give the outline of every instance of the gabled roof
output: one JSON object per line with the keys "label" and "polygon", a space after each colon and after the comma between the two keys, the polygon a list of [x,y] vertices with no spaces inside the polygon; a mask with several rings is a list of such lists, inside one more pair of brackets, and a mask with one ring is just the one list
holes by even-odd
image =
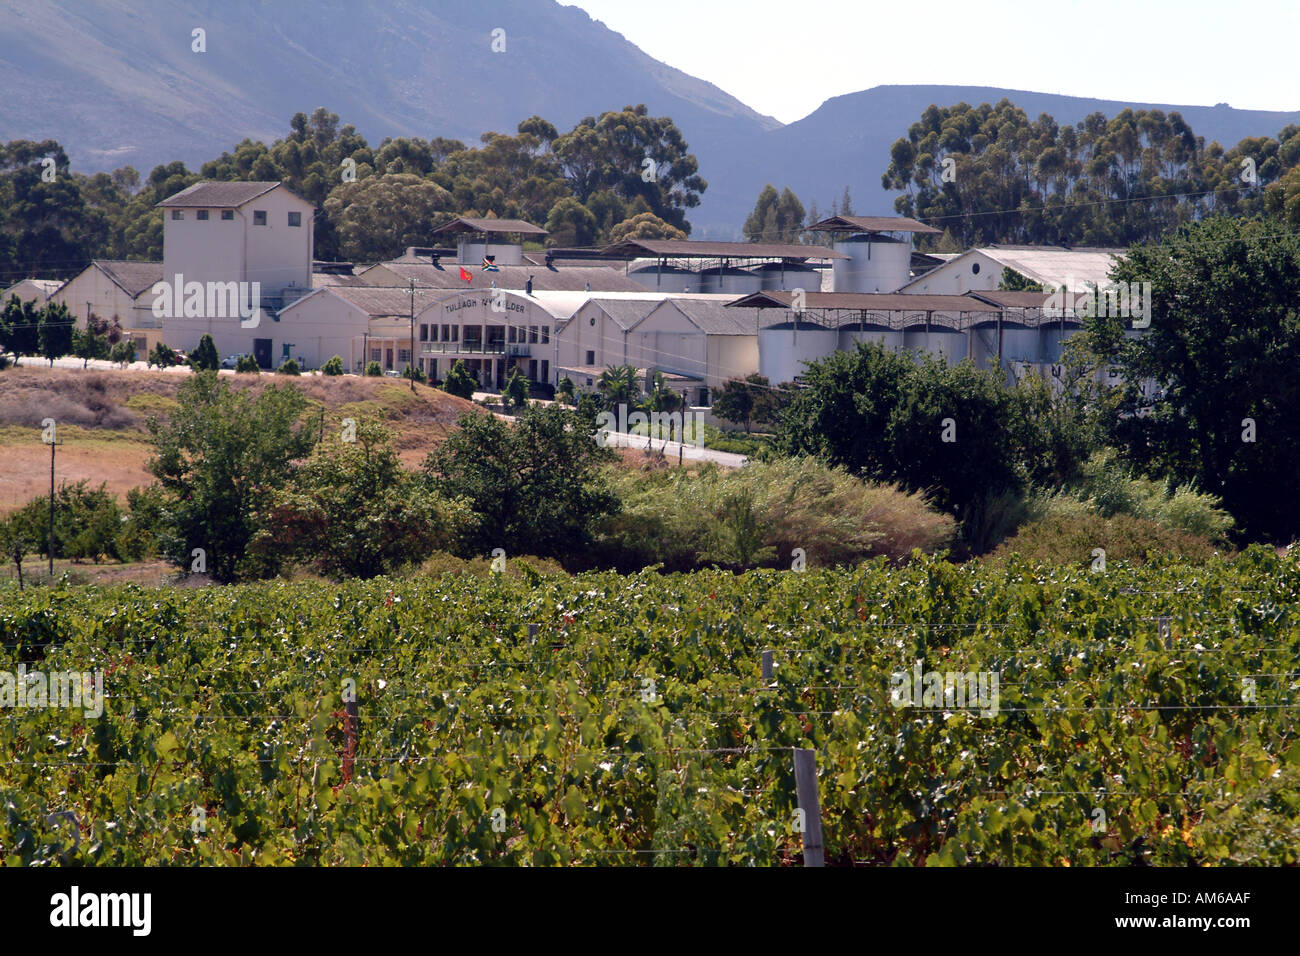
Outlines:
{"label": "gabled roof", "polygon": [[876,232],[902,232],[926,234],[940,234],[941,230],[924,224],[914,219],[905,217],[865,217],[836,215],[822,220],[815,224],[806,228],[805,231],[853,232],[859,233]]}
{"label": "gabled roof", "polygon": [[602,257],[624,259],[642,257],[693,259],[783,259],[803,261],[810,258],[823,259],[848,259],[846,255],[825,247],[792,243],[717,242],[713,241],[631,239],[607,246],[600,250]]}
{"label": "gabled roof", "polygon": [[738,310],[730,307],[731,295],[707,299],[674,297],[656,307],[655,311],[670,306],[680,311],[686,318],[706,335],[756,335],[758,331],[751,318]]}
{"label": "gabled roof", "polygon": [[1041,284],[1054,287],[1071,282],[1105,284],[1109,281],[1109,273],[1114,264],[1126,254],[1126,249],[1095,247],[1080,247],[1072,249],[1056,246],[999,246],[993,245],[974,248],[952,258],[946,263],[917,277],[903,286],[902,290],[933,280],[945,269],[961,268],[964,260],[978,254]]}
{"label": "gabled roof", "polygon": [[459,217],[432,231],[431,235],[469,233],[508,234],[517,234],[545,236],[549,233],[545,230],[523,220],[513,219],[480,218]]}
{"label": "gabled roof", "polygon": [[1065,294],[1057,297],[1055,302],[1049,303],[1048,300],[1053,298],[1053,293],[1027,291],[990,290],[992,291],[969,291],[966,295],[1007,308],[1022,309],[1064,308],[1071,311],[1082,304],[1081,300],[1085,299],[1086,293],[1069,291]]}
{"label": "gabled roof", "polygon": [[614,298],[592,296],[583,307],[594,305],[602,311],[623,331],[628,331],[646,317],[664,301],[664,295],[648,293],[644,296],[633,296]]}
{"label": "gabled roof", "polygon": [[[281,315],[320,295],[332,295],[358,308],[371,319],[397,317],[408,318],[411,310],[411,299],[408,291],[396,288],[379,288],[368,286],[342,285],[332,285],[319,288],[282,309]],[[415,306],[417,312],[424,306],[417,296]]]}
{"label": "gabled roof", "polygon": [[323,272],[313,271],[312,276],[312,289],[327,287],[347,286],[352,287],[366,285],[359,276],[343,274],[332,272]]}
{"label": "gabled roof", "polygon": [[122,260],[92,260],[91,267],[97,268],[129,296],[134,299],[163,279],[163,263]]}
{"label": "gabled roof", "polygon": [[[255,181],[201,181],[163,200],[158,207],[202,208],[237,208],[283,185],[279,182]],[[301,200],[296,194],[286,188],[286,192]]]}

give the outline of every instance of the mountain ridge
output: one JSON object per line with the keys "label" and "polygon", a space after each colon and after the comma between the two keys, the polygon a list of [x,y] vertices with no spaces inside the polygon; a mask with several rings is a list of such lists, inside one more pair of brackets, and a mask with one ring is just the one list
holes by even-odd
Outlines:
{"label": "mountain ridge", "polygon": [[[325,106],[377,146],[385,136],[453,137],[473,145],[484,131],[512,133],[519,122],[537,113],[565,131],[583,117],[644,102],[653,114],[674,117],[710,186],[690,217],[696,238],[740,238],[740,227],[765,183],[791,187],[804,203],[826,209],[849,185],[859,214],[892,214],[894,194],[879,187],[891,146],[929,106],[1011,100],[1033,118],[1045,111],[1065,125],[1097,110],[1111,116],[1127,107],[1179,111],[1198,135],[1229,148],[1246,135],[1275,135],[1287,123],[1300,123],[1300,113],[1121,101],[982,86],[888,84],[828,98],[808,116],[788,125],[761,114],[714,84],[658,61],[584,10],[547,0],[502,0],[488,10],[474,0],[284,0],[271,5],[253,0],[179,0],[145,14],[138,0],[0,0],[0,85],[9,93],[0,104],[0,140],[56,138],[79,171],[91,173],[129,164],[146,174],[157,164],[182,159],[192,170],[249,137],[269,142],[288,133],[290,116]],[[207,52],[192,52],[191,30],[206,29]],[[505,30],[506,53],[491,53],[494,29]]]}

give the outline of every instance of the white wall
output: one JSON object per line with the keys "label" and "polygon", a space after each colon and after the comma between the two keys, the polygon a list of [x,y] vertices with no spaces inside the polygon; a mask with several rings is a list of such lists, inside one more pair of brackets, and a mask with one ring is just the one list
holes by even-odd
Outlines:
{"label": "white wall", "polygon": [[727,381],[734,378],[743,378],[759,371],[758,335],[708,335],[708,370],[705,380],[712,394]]}
{"label": "white wall", "polygon": [[[293,343],[292,357],[301,357],[310,368],[318,368],[335,355],[341,356],[346,371],[353,372],[361,361],[364,339],[369,319],[361,309],[325,290],[315,294],[282,312],[278,322],[264,322],[260,328],[250,331],[239,346],[228,351],[253,353],[253,338],[270,338],[272,342],[272,363],[277,367],[283,359],[282,352],[284,343]],[[218,342],[218,350],[227,355]],[[238,341],[233,334],[229,340]]]}
{"label": "white wall", "polygon": [[[87,302],[91,302],[91,311],[100,318],[111,321],[116,320],[124,329],[140,327],[139,323],[152,324],[152,315],[146,311],[142,316],[136,314],[135,302],[99,268],[91,265],[72,279],[51,297],[52,301],[64,304],[76,317],[78,328],[85,328],[87,316]],[[147,291],[140,299],[151,299]]]}
{"label": "white wall", "polygon": [[[564,327],[559,336],[558,364],[567,367],[594,365],[601,368],[636,363],[630,362],[628,345],[622,328],[610,318],[596,302],[589,302],[581,307]],[[655,306],[654,301],[646,301],[644,305],[647,312]],[[587,354],[589,350],[594,352],[594,362],[587,362]]]}
{"label": "white wall", "polygon": [[[232,220],[222,220],[222,209],[208,209],[208,220],[199,221],[197,208],[173,209],[164,207],[164,280],[171,282],[179,272],[186,282],[231,281],[260,282],[263,296],[272,296],[289,287],[310,289],[313,248],[313,206],[280,186],[234,210]],[[301,213],[301,227],[288,227],[288,215],[291,211]],[[253,226],[254,212],[267,212],[267,225]],[[181,212],[184,219],[174,220],[173,211]]]}
{"label": "white wall", "polygon": [[[917,278],[902,291],[911,294],[944,294],[959,295],[969,291],[989,291],[996,290],[1001,280],[1002,266],[994,260],[979,251],[973,250]],[[972,271],[974,264],[979,266],[978,274]]]}

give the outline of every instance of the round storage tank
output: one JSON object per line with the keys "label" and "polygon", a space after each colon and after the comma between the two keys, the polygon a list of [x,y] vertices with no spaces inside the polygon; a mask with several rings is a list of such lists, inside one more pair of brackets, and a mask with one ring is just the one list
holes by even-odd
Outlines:
{"label": "round storage tank", "polygon": [[835,251],[847,255],[848,259],[836,259],[833,263],[833,292],[893,293],[909,281],[912,246],[910,240],[903,241],[880,235],[852,235],[835,243]]}
{"label": "round storage tank", "polygon": [[1064,342],[1079,331],[1079,326],[1074,323],[1066,322],[1063,329],[1059,322],[1048,325],[1042,325],[1039,330],[1041,362],[1049,364],[1059,363],[1062,359]]}
{"label": "round storage tank", "polygon": [[706,293],[744,294],[759,291],[761,287],[760,277],[752,272],[733,267],[712,267],[700,271],[700,291]]}
{"label": "round storage tank", "polygon": [[670,293],[697,293],[702,291],[699,273],[672,266],[644,265],[630,269],[628,273],[629,277],[651,291]]}
{"label": "round storage tank", "polygon": [[[1003,363],[1020,362],[1038,363],[1041,337],[1038,329],[1003,322],[1001,352]],[[970,329],[969,356],[981,367],[993,368],[998,364],[998,328],[996,322],[981,322]]]}
{"label": "round storage tank", "polygon": [[943,358],[952,365],[967,356],[967,338],[965,333],[933,326],[928,331],[921,327],[904,331],[904,347],[909,350],[928,353]]}
{"label": "round storage tank", "polygon": [[853,350],[857,343],[880,343],[888,350],[897,351],[903,347],[903,333],[886,327],[860,323],[852,323],[838,328],[838,349],[846,351]]}
{"label": "round storage tank", "polygon": [[761,290],[778,290],[789,291],[800,288],[808,292],[816,292],[821,290],[821,277],[819,271],[806,265],[797,263],[765,263],[750,270],[759,277]]}
{"label": "round storage tank", "polygon": [[759,355],[759,372],[774,384],[792,381],[806,372],[805,363],[826,358],[836,351],[839,337],[836,330],[809,323],[783,323],[760,330],[758,335]]}

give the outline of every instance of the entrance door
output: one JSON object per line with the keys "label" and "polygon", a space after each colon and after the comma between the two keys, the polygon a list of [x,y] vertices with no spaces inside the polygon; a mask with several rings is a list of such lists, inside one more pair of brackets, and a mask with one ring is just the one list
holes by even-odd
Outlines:
{"label": "entrance door", "polygon": [[391,348],[385,348],[385,370],[393,370],[393,354],[394,350]]}
{"label": "entrance door", "polygon": [[254,356],[255,360],[260,368],[265,370],[272,368],[272,340],[269,338],[257,338],[253,340]]}

